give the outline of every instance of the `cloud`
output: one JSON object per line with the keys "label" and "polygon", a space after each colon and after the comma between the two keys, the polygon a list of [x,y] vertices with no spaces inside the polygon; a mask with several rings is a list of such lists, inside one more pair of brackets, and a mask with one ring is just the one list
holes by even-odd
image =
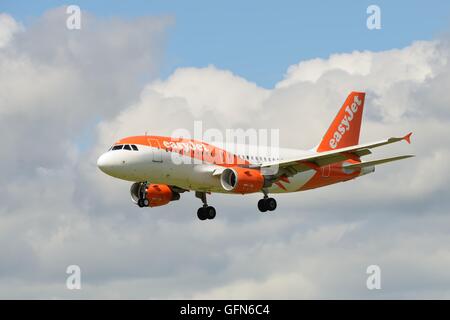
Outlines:
{"label": "cloud", "polygon": [[[163,60],[166,31],[173,22],[171,17],[149,17],[129,20],[103,19],[84,13],[81,32],[65,30],[65,10],[60,8],[47,12],[31,26],[24,28],[9,15],[0,16],[0,82],[0,132],[3,137],[1,165],[6,169],[0,180],[0,254],[7,259],[0,266],[0,297],[9,298],[356,298],[449,297],[447,212],[449,208],[446,162],[450,153],[448,90],[450,84],[449,47],[446,39],[415,42],[405,48],[374,52],[369,51],[335,54],[326,59],[311,59],[289,67],[284,79],[271,89],[266,89],[229,71],[214,67],[177,69],[166,79],[158,79],[158,69]],[[361,142],[368,142],[413,131],[413,145],[400,144],[374,151],[376,157],[414,152],[417,158],[379,167],[375,174],[343,184],[296,194],[277,196],[279,207],[276,214],[259,214],[255,206],[260,195],[239,196],[211,195],[210,200],[218,209],[218,218],[206,223],[197,221],[195,211],[200,204],[192,192],[183,194],[181,200],[161,208],[142,210],[131,204],[128,193],[129,183],[115,180],[101,173],[95,166],[96,158],[116,140],[124,136],[144,133],[168,135],[178,128],[192,129],[194,120],[202,120],[205,128],[279,128],[282,145],[297,148],[310,148],[318,142],[350,90],[367,90],[367,96]],[[66,266],[77,263],[82,269],[82,291],[65,290]],[[375,292],[366,290],[366,267],[377,263],[382,269],[382,290]]]}
{"label": "cloud", "polygon": [[353,76],[357,79],[361,77],[372,85],[373,90],[379,90],[390,86],[394,83],[402,81],[416,81],[420,82],[428,77],[432,77],[439,67],[443,66],[446,62],[446,57],[443,57],[437,47],[439,42],[431,41],[416,41],[411,46],[401,49],[395,49],[379,52],[361,51],[355,51],[351,53],[333,54],[327,59],[314,59],[306,61],[302,61],[296,65],[290,66],[284,79],[275,86],[278,88],[286,87],[301,82],[317,82],[321,77],[325,77],[329,73],[335,71],[341,71]]}
{"label": "cloud", "polygon": [[2,13],[0,13],[0,48],[7,46],[13,37],[15,33],[16,33],[22,29],[22,27],[15,19],[10,16],[6,14]]}
{"label": "cloud", "polygon": [[[29,28],[18,33],[0,51],[0,133],[6,138],[3,146],[4,156],[1,160],[2,165],[14,166],[11,171],[15,175],[20,172],[27,177],[35,166],[51,167],[68,161],[67,155],[71,155],[75,136],[79,143],[83,143],[83,132],[89,132],[99,120],[111,117],[135,99],[142,86],[138,79],[152,79],[156,77],[164,44],[164,31],[171,23],[171,18],[143,18],[131,21],[102,20],[83,13],[83,28],[79,31],[68,30],[65,26],[66,13],[63,7],[48,12]],[[23,157],[16,151],[19,144],[30,152],[27,157]],[[12,17],[6,16],[1,20],[14,21]],[[5,174],[4,179],[12,177]]]}

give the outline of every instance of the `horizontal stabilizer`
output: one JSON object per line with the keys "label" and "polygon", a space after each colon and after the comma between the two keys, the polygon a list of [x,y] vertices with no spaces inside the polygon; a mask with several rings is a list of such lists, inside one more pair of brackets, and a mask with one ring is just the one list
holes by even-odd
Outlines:
{"label": "horizontal stabilizer", "polygon": [[346,169],[365,168],[363,167],[373,166],[381,164],[390,162],[404,159],[412,157],[414,157],[414,155],[402,155],[404,156],[400,156],[382,159],[371,161],[359,163],[351,165],[345,166]]}

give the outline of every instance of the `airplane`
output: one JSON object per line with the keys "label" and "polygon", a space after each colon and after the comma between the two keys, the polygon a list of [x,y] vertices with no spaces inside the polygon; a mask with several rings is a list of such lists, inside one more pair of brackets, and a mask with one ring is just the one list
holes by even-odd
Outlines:
{"label": "airplane", "polygon": [[131,136],[119,140],[105,153],[98,158],[97,165],[100,170],[113,177],[133,182],[130,189],[132,201],[141,208],[162,206],[180,199],[180,194],[189,191],[195,191],[195,196],[201,200],[203,204],[197,211],[197,215],[200,220],[215,219],[216,209],[207,203],[207,193],[243,194],[262,193],[263,198],[258,201],[258,209],[262,212],[271,212],[277,208],[277,201],[270,194],[288,193],[308,190],[350,180],[374,172],[377,165],[412,157],[414,155],[404,155],[362,162],[361,157],[371,154],[371,149],[405,140],[409,145],[412,132],[402,137],[394,137],[371,143],[359,144],[359,139],[365,96],[365,92],[351,92],[335,117],[319,144],[310,150],[302,150],[279,148],[272,150],[259,148],[257,153],[247,146],[238,153],[236,146],[225,148],[216,144],[192,139],[157,136]]}

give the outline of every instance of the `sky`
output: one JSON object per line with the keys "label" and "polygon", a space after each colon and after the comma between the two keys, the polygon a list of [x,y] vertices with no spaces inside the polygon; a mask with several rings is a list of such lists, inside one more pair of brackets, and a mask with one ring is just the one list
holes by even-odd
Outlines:
{"label": "sky", "polygon": [[[130,19],[146,15],[174,16],[176,23],[170,28],[164,60],[160,68],[160,76],[164,78],[171,74],[177,67],[204,67],[210,64],[229,70],[268,89],[282,79],[284,72],[288,66],[297,63],[299,59],[324,58],[335,52],[350,52],[354,50],[368,50],[375,51],[404,46],[415,40],[429,40],[450,28],[450,3],[438,0],[426,1],[379,1],[375,3],[382,8],[382,30],[372,31],[365,28],[367,16],[366,9],[374,1],[317,1],[313,2],[297,1],[231,1],[134,1],[130,4],[122,1],[84,1],[72,2],[99,17],[119,17]],[[21,0],[3,2],[0,7],[27,25],[33,21],[49,8],[65,5],[63,1],[28,1]]]}
{"label": "sky", "polygon": [[[65,4],[54,1],[0,3],[0,133],[2,141],[0,188],[0,298],[67,299],[123,298],[252,299],[450,298],[449,171],[445,169],[450,155],[450,69],[449,4],[438,1],[380,1],[382,30],[366,29],[366,7],[373,2],[353,1],[312,3],[302,2],[207,2],[87,1],[78,3],[82,11],[82,30],[67,30]],[[142,210],[130,202],[129,183],[104,175],[96,166],[96,159],[121,137],[145,133],[165,136],[180,128],[192,129],[195,121],[202,120],[204,129],[256,128],[279,129],[281,146],[306,149],[316,145],[349,92],[354,90],[367,92],[360,142],[369,142],[413,132],[412,144],[401,143],[376,150],[367,160],[402,154],[416,154],[415,158],[381,166],[374,173],[349,182],[306,192],[276,196],[278,207],[275,214],[259,214],[256,205],[261,195],[211,195],[209,202],[216,207],[218,217],[205,223],[198,220],[195,214],[200,203],[191,192],[183,194],[181,200],[156,208]],[[81,268],[81,290],[66,289],[67,267],[74,264]],[[379,265],[382,274],[380,290],[367,290],[367,267],[371,265]]]}

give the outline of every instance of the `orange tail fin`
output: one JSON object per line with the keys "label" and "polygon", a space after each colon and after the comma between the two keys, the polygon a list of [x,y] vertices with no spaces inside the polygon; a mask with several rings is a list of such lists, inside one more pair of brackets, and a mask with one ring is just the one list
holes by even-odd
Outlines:
{"label": "orange tail fin", "polygon": [[359,143],[360,130],[364,105],[365,93],[361,92],[351,92],[348,96],[345,102],[334,119],[316,150],[320,152],[332,150],[351,146]]}

